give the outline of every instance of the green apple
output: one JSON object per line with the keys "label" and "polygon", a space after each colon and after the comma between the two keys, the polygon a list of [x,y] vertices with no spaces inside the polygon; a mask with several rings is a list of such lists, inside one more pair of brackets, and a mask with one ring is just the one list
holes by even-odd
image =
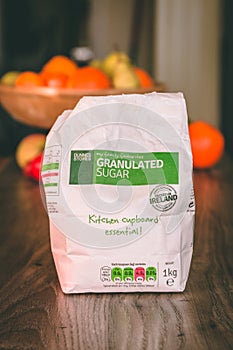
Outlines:
{"label": "green apple", "polygon": [[19,71],[9,71],[5,73],[1,78],[0,82],[5,85],[14,86],[16,78],[17,78],[20,73]]}

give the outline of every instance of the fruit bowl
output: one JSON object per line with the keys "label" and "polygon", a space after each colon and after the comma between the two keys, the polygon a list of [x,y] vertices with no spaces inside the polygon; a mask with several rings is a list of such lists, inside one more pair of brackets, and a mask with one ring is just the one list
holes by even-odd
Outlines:
{"label": "fruit bowl", "polygon": [[81,90],[60,88],[38,87],[29,88],[9,86],[0,84],[0,102],[2,106],[10,115],[14,119],[22,123],[39,128],[50,129],[57,118],[64,110],[73,109],[79,100],[84,96],[101,96],[121,94],[132,93],[146,93],[154,91],[160,92],[164,91],[164,85],[161,83],[156,83],[152,88],[143,88],[122,90],[118,89],[92,90]]}

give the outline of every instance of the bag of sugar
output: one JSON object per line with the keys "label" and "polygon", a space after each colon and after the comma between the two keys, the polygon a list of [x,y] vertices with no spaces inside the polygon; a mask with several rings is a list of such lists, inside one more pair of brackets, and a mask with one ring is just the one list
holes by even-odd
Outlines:
{"label": "bag of sugar", "polygon": [[188,278],[192,256],[195,207],[192,176],[192,157],[188,129],[188,121],[185,101],[182,93],[154,93],[145,94],[131,94],[112,96],[83,97],[72,111],[66,111],[56,120],[47,137],[41,173],[50,225],[51,248],[59,280],[64,293],[111,292],[179,292],[184,290]]}

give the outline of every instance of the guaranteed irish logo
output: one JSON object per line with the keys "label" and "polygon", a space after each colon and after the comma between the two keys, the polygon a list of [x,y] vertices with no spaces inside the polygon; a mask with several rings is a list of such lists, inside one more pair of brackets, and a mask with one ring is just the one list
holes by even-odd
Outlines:
{"label": "guaranteed irish logo", "polygon": [[156,209],[162,212],[168,211],[169,210],[174,207],[175,204],[177,199],[177,193],[175,189],[171,186],[167,185],[159,185],[152,190],[150,194],[150,204]]}

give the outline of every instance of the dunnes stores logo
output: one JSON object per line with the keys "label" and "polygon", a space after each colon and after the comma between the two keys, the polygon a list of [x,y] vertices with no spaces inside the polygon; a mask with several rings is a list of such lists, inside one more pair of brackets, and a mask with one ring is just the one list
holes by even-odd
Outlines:
{"label": "dunnes stores logo", "polygon": [[178,197],[176,191],[172,186],[166,185],[161,185],[157,186],[151,191],[149,200],[151,205],[156,209],[162,212],[168,211],[169,210],[175,206]]}

